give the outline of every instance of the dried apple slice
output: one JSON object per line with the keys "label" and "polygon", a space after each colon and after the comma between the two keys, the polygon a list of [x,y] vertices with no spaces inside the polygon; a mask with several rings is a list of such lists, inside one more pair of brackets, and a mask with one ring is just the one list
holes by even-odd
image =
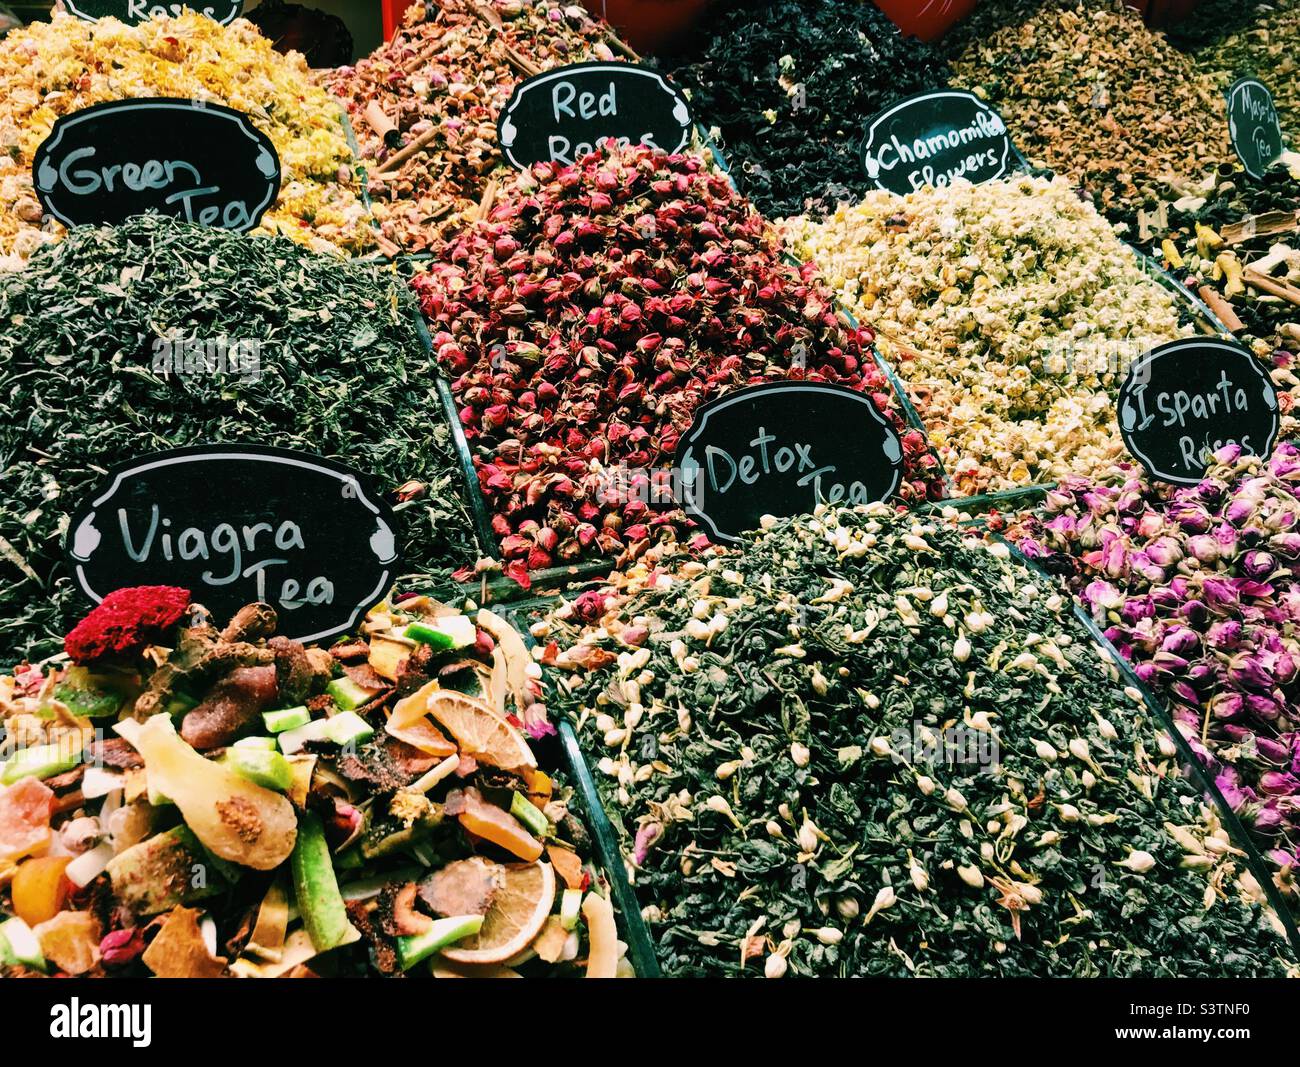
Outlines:
{"label": "dried apple slice", "polygon": [[144,760],[150,787],[175,802],[187,824],[204,845],[219,858],[260,870],[274,869],[290,856],[297,836],[297,818],[289,799],[239,776],[226,767],[203,757],[177,735],[168,715],[156,715],[130,729],[119,723],[118,731],[135,746]]}

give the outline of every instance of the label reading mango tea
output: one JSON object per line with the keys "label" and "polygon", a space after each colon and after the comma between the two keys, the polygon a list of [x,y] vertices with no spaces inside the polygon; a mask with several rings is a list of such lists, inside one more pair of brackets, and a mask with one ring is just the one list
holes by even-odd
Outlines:
{"label": "label reading mango tea", "polygon": [[1281,155],[1285,147],[1282,131],[1271,91],[1262,83],[1254,78],[1242,78],[1232,84],[1226,92],[1230,139],[1234,150],[1248,174],[1258,180]]}

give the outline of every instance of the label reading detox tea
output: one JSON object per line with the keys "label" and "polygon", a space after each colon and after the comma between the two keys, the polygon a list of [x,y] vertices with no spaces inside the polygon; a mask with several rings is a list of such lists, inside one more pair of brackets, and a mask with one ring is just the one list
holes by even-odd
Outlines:
{"label": "label reading detox tea", "polygon": [[1143,355],[1130,368],[1118,397],[1118,423],[1125,445],[1153,478],[1182,485],[1196,485],[1204,476],[1209,454],[1226,445],[1237,444],[1247,453],[1267,458],[1281,429],[1277,393],[1262,364],[1246,349],[1228,342],[1194,338],[1167,343]]}
{"label": "label reading detox tea", "polygon": [[178,98],[142,98],[98,104],[59,118],[33,159],[34,188],[46,212],[67,226],[117,224],[132,216],[152,211],[196,223],[242,232],[253,229],[278,195],[281,177],[280,162],[273,144],[243,113],[217,104]]}
{"label": "label reading detox tea", "polygon": [[1271,92],[1262,82],[1252,78],[1242,78],[1233,83],[1226,92],[1230,139],[1233,147],[1248,174],[1259,180],[1284,151],[1284,140],[1277,112]]}
{"label": "label reading detox tea", "polygon": [[744,531],[756,529],[763,514],[784,517],[811,512],[818,503],[863,504],[889,499],[899,487],[903,463],[901,440],[868,396],[839,386],[799,383],[771,383],[742,388],[698,408],[691,430],[679,442],[676,459],[682,508],[705,528],[712,542],[735,542]]}
{"label": "label reading detox tea", "polygon": [[903,196],[926,186],[945,187],[960,177],[977,184],[1005,176],[1015,165],[1016,156],[1004,122],[995,111],[968,91],[945,90],[912,95],[875,116],[868,126],[861,148],[862,162],[868,178],[880,188]]}
{"label": "label reading detox tea", "polygon": [[115,469],[105,484],[72,515],[65,549],[79,589],[96,602],[115,589],[141,585],[171,585],[189,589],[196,601],[218,616],[227,616],[253,600],[269,603],[280,615],[279,631],[297,640],[319,640],[352,630],[367,610],[387,594],[398,566],[394,516],[385,500],[367,489],[359,474],[342,465],[304,453],[255,446],[213,445],[154,453]]}
{"label": "label reading detox tea", "polygon": [[177,17],[187,9],[206,16],[223,25],[229,24],[239,15],[245,0],[220,0],[216,2],[195,1],[190,3],[170,2],[158,2],[154,0],[63,0],[64,7],[72,14],[85,21],[93,22],[103,18],[112,17],[128,25],[135,25],[159,16]]}
{"label": "label reading detox tea", "polygon": [[523,170],[537,162],[569,163],[591,152],[602,139],[614,138],[621,144],[645,145],[671,153],[680,151],[688,142],[692,123],[685,98],[656,71],[629,63],[577,63],[531,77],[516,86],[497,123],[499,142],[504,155],[516,167]]}

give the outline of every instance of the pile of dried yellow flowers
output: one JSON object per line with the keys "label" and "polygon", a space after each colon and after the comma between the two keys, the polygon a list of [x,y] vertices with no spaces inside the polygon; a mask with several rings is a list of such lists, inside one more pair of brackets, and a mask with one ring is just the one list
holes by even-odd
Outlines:
{"label": "pile of dried yellow flowers", "polygon": [[815,261],[851,312],[876,330],[882,352],[894,362],[958,491],[972,494],[1109,470],[1124,451],[1113,416],[1113,397],[1130,362],[1151,347],[1188,333],[1175,297],[1144,271],[1141,263],[1092,206],[1079,198],[1066,179],[1019,176],[975,186],[963,181],[942,189],[927,188],[904,197],[878,190],[856,205],[844,205],[820,224],[801,216],[781,223],[798,256]]}
{"label": "pile of dried yellow flowers", "polygon": [[42,211],[33,191],[31,167],[34,154],[59,117],[96,103],[134,97],[166,96],[206,100],[242,110],[274,142],[281,159],[283,179],[280,196],[255,232],[278,232],[322,250],[367,251],[373,246],[373,229],[352,170],[352,156],[338,103],[325,91],[309,83],[306,63],[298,53],[282,55],[245,19],[223,27],[208,17],[187,13],[177,18],[159,17],[131,28],[111,18],[90,23],[62,14],[9,35],[0,42],[0,269],[16,269],[40,245],[60,238],[62,228],[51,219],[42,226]]}

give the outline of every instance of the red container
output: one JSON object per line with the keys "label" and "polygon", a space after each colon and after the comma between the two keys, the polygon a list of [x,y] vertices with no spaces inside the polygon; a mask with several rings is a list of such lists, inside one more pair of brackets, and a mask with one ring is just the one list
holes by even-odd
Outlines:
{"label": "red container", "polygon": [[875,4],[906,34],[918,37],[926,41],[935,41],[958,21],[968,15],[975,7],[978,0],[874,0]]}
{"label": "red container", "polygon": [[416,0],[382,0],[383,33],[385,41],[391,39],[396,29],[400,25],[402,17],[405,11]]}
{"label": "red container", "polygon": [[607,21],[632,48],[643,53],[671,49],[672,44],[688,34],[711,4],[713,0],[583,0],[584,6],[593,14]]}

